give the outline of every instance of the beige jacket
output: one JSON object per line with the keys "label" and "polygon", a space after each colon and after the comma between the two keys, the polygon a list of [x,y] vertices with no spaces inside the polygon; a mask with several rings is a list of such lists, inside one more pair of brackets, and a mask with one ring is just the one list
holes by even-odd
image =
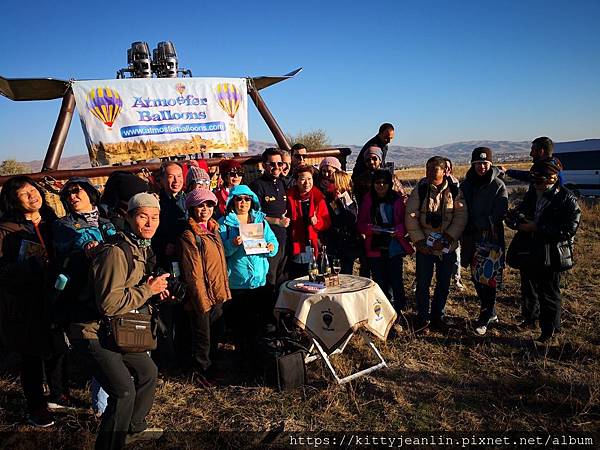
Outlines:
{"label": "beige jacket", "polygon": [[[446,179],[443,184],[438,187],[430,183],[427,196],[424,200],[422,206],[419,203],[418,187],[414,188],[407,201],[405,216],[405,225],[411,239],[415,244],[420,241],[427,238],[431,232],[446,233],[453,239],[450,249],[455,250],[458,245],[458,241],[466,225],[468,217],[466,206],[461,190],[458,191],[458,195],[454,199],[448,185]],[[437,213],[441,214],[442,220],[441,226],[433,229],[432,225],[427,223],[427,212]],[[439,255],[442,251],[433,253]]]}
{"label": "beige jacket", "polygon": [[[131,246],[134,259],[134,266],[131,276],[127,279],[128,267],[125,253],[118,246],[107,244],[92,261],[90,269],[90,282],[93,287],[93,294],[97,309],[102,316],[115,316],[127,313],[142,306],[154,295],[148,283],[139,283],[146,275],[146,260],[152,254],[150,248],[140,248],[127,236],[121,233],[119,234]],[[83,323],[75,323],[70,325],[69,337],[75,339],[98,339],[99,321]]]}

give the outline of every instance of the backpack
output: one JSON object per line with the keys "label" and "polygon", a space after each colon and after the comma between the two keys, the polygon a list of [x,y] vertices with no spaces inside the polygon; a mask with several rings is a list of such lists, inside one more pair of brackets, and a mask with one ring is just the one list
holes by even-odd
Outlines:
{"label": "backpack", "polygon": [[271,334],[259,338],[256,347],[257,367],[264,377],[266,384],[275,388],[279,391],[283,391],[290,390],[303,385],[306,383],[306,376],[305,357],[308,351],[293,335],[279,334]]}

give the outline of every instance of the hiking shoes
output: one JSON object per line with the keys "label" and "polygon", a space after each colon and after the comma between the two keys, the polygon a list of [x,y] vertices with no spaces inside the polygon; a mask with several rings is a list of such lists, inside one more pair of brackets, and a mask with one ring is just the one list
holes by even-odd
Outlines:
{"label": "hiking shoes", "polygon": [[523,320],[517,324],[518,328],[524,330],[528,329],[532,329],[536,327],[536,319],[525,319]]}
{"label": "hiking shoes", "polygon": [[128,433],[125,439],[125,446],[135,442],[142,441],[150,441],[159,439],[163,435],[164,429],[157,427],[149,427],[144,430],[139,432],[132,433]]}
{"label": "hiking shoes", "polygon": [[48,400],[47,405],[48,409],[53,412],[57,411],[76,410],[81,409],[86,407],[80,402],[68,395],[63,394],[59,397],[55,399]]}
{"label": "hiking shoes", "polygon": [[435,331],[437,331],[443,333],[448,333],[450,329],[450,326],[446,320],[442,317],[434,319],[431,320],[430,328]]}
{"label": "hiking shoes", "polygon": [[38,428],[46,428],[54,425],[55,423],[51,413],[47,408],[40,408],[29,414],[28,423]]}

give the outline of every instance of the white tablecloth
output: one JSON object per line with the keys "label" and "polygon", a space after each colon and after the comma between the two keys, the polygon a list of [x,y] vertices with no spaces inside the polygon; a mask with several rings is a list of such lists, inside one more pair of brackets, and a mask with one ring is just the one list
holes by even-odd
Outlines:
{"label": "white tablecloth", "polygon": [[382,341],[386,340],[389,331],[397,316],[395,311],[378,285],[370,279],[349,275],[340,275],[340,286],[326,288],[324,292],[318,293],[308,293],[294,288],[294,280],[290,280],[282,285],[275,307],[276,312],[292,312],[299,326],[306,330],[320,343],[327,353],[331,353],[343,344],[348,335],[363,327]]}

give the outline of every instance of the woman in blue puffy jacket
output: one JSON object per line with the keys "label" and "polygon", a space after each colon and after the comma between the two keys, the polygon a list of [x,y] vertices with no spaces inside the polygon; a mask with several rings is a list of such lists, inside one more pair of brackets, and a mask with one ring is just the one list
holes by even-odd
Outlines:
{"label": "woman in blue puffy jacket", "polygon": [[[259,199],[247,185],[239,185],[231,188],[227,202],[226,213],[219,221],[221,238],[225,249],[229,282],[232,298],[227,308],[226,314],[234,333],[236,344],[243,354],[247,354],[252,347],[257,337],[260,323],[266,322],[265,314],[272,314],[272,311],[266,312],[266,306],[269,305],[270,296],[264,289],[269,265],[268,258],[277,254],[278,248],[278,242],[273,232],[265,219],[265,214],[261,212]],[[262,223],[266,244],[265,253],[247,254],[240,232],[240,224],[251,224]]]}

